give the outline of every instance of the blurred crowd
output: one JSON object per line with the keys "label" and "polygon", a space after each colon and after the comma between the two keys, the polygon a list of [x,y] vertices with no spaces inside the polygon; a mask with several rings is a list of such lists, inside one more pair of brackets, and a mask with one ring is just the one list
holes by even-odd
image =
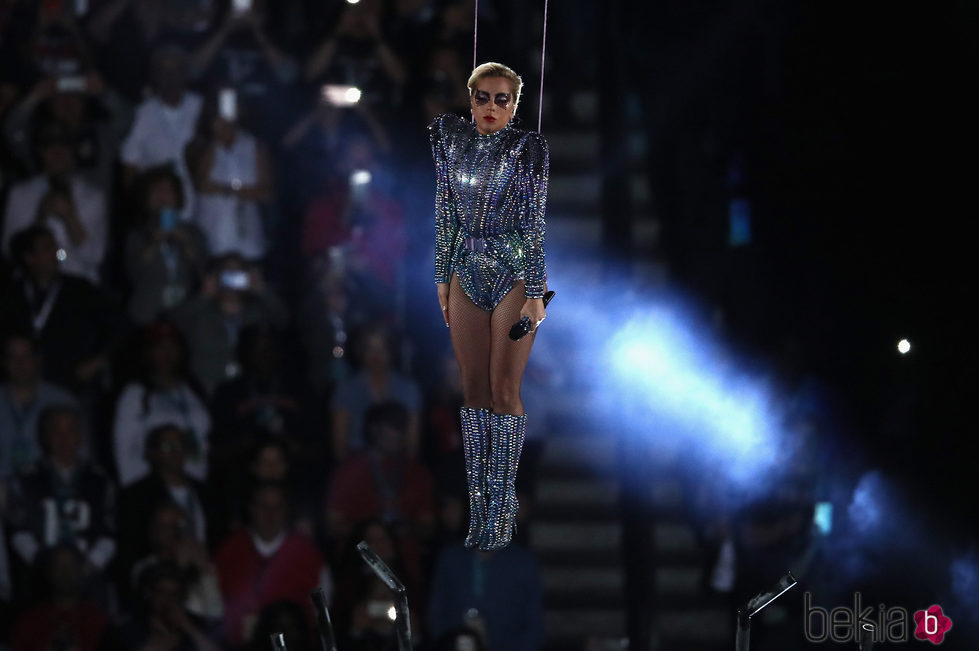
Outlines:
{"label": "blurred crowd", "polygon": [[[407,585],[416,642],[429,649],[537,649],[543,635],[541,589],[535,559],[520,540],[499,553],[475,554],[461,548],[468,515],[458,418],[461,392],[446,338],[433,346],[418,340],[430,321],[415,316],[416,290],[439,324],[430,269],[434,185],[425,126],[440,112],[467,113],[473,13],[471,0],[7,0],[0,4],[0,562],[0,650],[169,649],[268,649],[270,632],[285,632],[289,651],[317,648],[310,590],[325,589],[343,650],[396,648],[391,594],[360,560],[354,545],[364,539]],[[532,25],[524,16],[534,3],[498,1],[481,4],[480,36],[519,69],[530,52],[507,52],[501,24]]]}

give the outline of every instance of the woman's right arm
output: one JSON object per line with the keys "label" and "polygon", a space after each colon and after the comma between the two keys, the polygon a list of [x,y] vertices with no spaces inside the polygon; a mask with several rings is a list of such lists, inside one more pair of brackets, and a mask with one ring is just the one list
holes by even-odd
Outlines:
{"label": "woman's right arm", "polygon": [[436,171],[435,226],[436,239],[435,246],[435,283],[448,284],[451,274],[451,258],[458,231],[458,225],[456,221],[449,188],[449,170],[443,135],[443,124],[449,116],[441,115],[436,118],[429,127],[429,134]]}

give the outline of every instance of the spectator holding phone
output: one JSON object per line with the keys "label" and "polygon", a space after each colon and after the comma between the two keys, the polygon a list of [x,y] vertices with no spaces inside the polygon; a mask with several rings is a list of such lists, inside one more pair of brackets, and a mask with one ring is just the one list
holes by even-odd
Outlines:
{"label": "spectator holding phone", "polygon": [[7,201],[3,234],[3,248],[9,255],[11,240],[15,233],[33,224],[44,226],[50,230],[59,246],[58,258],[64,271],[82,276],[95,284],[99,282],[101,264],[105,254],[108,228],[105,196],[102,190],[90,184],[76,171],[75,144],[70,133],[62,123],[51,121],[39,126],[36,136],[35,151],[41,163],[42,172],[11,188]]}
{"label": "spectator holding phone", "polygon": [[288,130],[282,141],[286,156],[286,164],[295,171],[281,181],[288,184],[281,193],[284,198],[293,199],[298,209],[308,204],[314,192],[321,192],[324,185],[331,187],[342,174],[343,152],[352,140],[366,137],[380,155],[388,155],[393,147],[389,131],[367,102],[363,102],[353,87],[326,84],[320,88],[312,109]]}
{"label": "spectator holding phone", "polygon": [[140,171],[163,164],[172,164],[183,183],[185,201],[182,216],[189,219],[193,214],[194,198],[193,187],[185,159],[185,147],[193,139],[203,102],[200,96],[187,89],[188,57],[180,47],[170,45],[159,48],[153,55],[150,63],[151,95],[138,106],[132,127],[122,147],[120,157],[123,164],[124,180],[130,185]]}
{"label": "spectator holding phone", "polygon": [[225,84],[235,87],[256,114],[253,127],[266,137],[281,137],[283,110],[291,86],[299,77],[299,63],[279,44],[285,42],[273,31],[272,12],[276,4],[265,0],[231,0],[224,20],[204,43],[192,55],[192,68],[194,77],[206,84]]}
{"label": "spectator holding phone", "polygon": [[195,213],[195,221],[206,237],[211,255],[218,256],[234,253],[248,260],[261,260],[268,249],[262,215],[262,204],[270,201],[273,193],[271,164],[265,144],[239,125],[239,93],[231,88],[220,88],[206,106],[201,118],[201,131],[200,154],[192,161],[199,198]]}
{"label": "spectator holding phone", "polygon": [[73,146],[78,169],[92,183],[108,195],[112,193],[117,153],[132,118],[130,105],[117,93],[106,85],[100,74],[89,72],[85,74],[41,78],[31,89],[6,115],[3,122],[3,136],[13,156],[24,168],[33,172],[40,171],[39,162],[31,151],[32,135],[40,126],[54,121],[63,128],[67,138]]}
{"label": "spectator holding phone", "polygon": [[303,225],[302,252],[313,260],[327,260],[327,270],[343,275],[348,284],[356,288],[352,296],[359,307],[366,307],[377,313],[391,313],[392,298],[407,246],[403,207],[383,187],[383,167],[379,164],[372,142],[364,137],[354,137],[345,146],[340,166],[342,173],[338,187],[314,200],[307,209]]}
{"label": "spectator holding phone", "polygon": [[407,70],[400,54],[394,50],[382,28],[382,5],[376,0],[362,0],[355,4],[347,4],[336,23],[336,28],[313,52],[305,64],[304,77],[307,82],[351,85],[363,91],[363,100],[379,111],[392,111],[401,104],[401,90],[407,79]]}
{"label": "spectator holding phone", "polygon": [[247,263],[238,255],[230,254],[212,260],[209,271],[205,276],[199,294],[174,311],[173,318],[184,334],[189,344],[192,371],[209,396],[222,381],[240,376],[241,370],[236,354],[240,332],[248,325],[263,324],[278,328],[285,326],[288,320],[288,312],[284,303],[266,283],[259,269]]}
{"label": "spectator holding phone", "polygon": [[193,294],[202,275],[206,261],[206,246],[202,233],[192,224],[179,219],[184,205],[183,188],[179,177],[170,165],[145,171],[134,183],[138,198],[137,215],[125,241],[125,255],[126,271],[131,288],[128,310],[131,320],[138,325],[146,325],[180,305]]}

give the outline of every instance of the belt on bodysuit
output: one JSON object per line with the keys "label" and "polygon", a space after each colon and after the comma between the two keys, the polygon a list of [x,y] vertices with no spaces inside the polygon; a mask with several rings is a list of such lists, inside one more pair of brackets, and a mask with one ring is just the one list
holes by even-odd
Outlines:
{"label": "belt on bodysuit", "polygon": [[463,240],[463,245],[465,249],[475,252],[485,253],[488,247],[487,240],[481,238],[469,237],[465,237]]}

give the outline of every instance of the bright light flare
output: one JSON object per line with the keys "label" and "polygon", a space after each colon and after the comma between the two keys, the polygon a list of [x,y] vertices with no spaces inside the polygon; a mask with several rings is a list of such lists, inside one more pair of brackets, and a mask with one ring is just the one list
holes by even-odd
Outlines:
{"label": "bright light flare", "polygon": [[900,354],[904,355],[908,354],[911,350],[911,344],[908,339],[902,338],[897,345],[897,349]]}
{"label": "bright light flare", "polygon": [[737,481],[748,480],[771,467],[778,457],[777,420],[766,382],[741,371],[704,333],[710,331],[677,308],[655,306],[642,310],[626,322],[611,339],[611,354],[625,393],[621,398],[640,403],[650,412],[649,419],[656,424],[650,435],[689,437],[693,449],[712,457]]}

